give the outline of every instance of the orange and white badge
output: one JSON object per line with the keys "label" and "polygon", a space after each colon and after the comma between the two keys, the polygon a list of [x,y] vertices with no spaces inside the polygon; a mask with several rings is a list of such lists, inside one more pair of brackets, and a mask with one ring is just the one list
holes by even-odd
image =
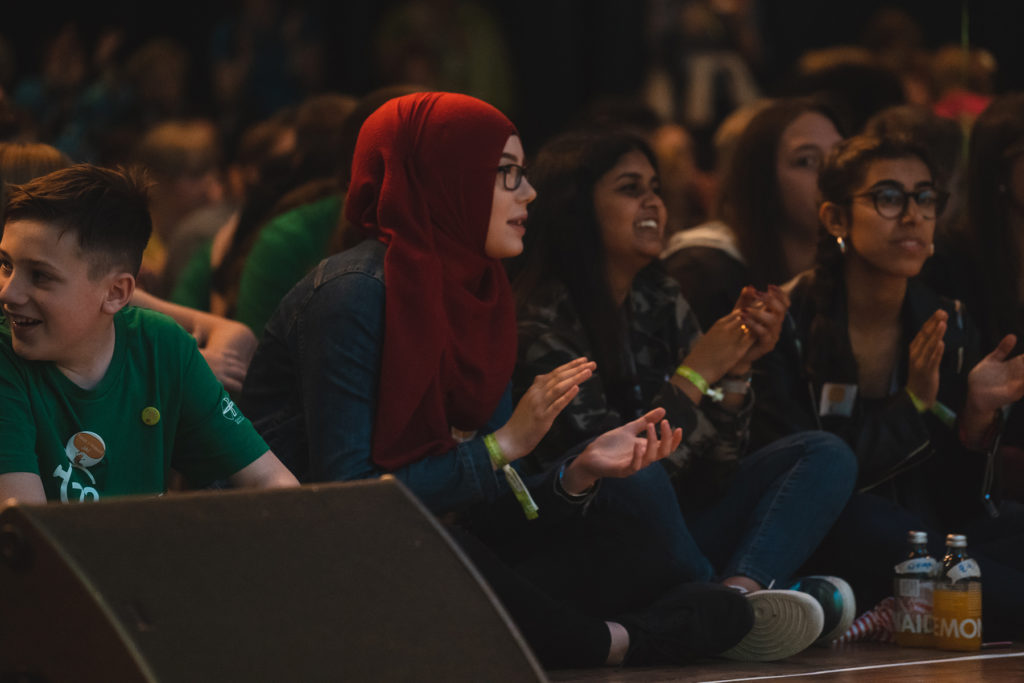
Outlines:
{"label": "orange and white badge", "polygon": [[852,415],[858,388],[857,384],[845,384],[828,382],[823,385],[819,405],[819,416],[828,416],[833,415],[847,417]]}
{"label": "orange and white badge", "polygon": [[81,431],[73,435],[66,444],[66,455],[74,465],[85,468],[91,467],[99,463],[105,455],[105,442],[98,434],[87,431]]}

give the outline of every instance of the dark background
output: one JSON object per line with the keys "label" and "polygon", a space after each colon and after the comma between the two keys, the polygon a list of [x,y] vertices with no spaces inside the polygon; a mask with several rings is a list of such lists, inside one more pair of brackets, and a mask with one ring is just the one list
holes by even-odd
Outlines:
{"label": "dark background", "polygon": [[[642,84],[654,50],[647,39],[646,3],[641,0],[483,0],[479,3],[491,11],[503,28],[518,82],[520,111],[510,112],[528,140],[538,141],[561,128],[589,103],[602,96],[632,94]],[[765,94],[771,94],[786,79],[796,59],[808,49],[857,42],[867,19],[881,6],[905,8],[922,26],[927,48],[960,41],[964,7],[968,8],[971,44],[989,49],[999,61],[998,90],[1024,89],[1024,36],[1024,3],[1009,0],[903,0],[898,2],[873,0],[759,0],[758,11],[767,60],[760,78]],[[201,104],[210,97],[207,67],[209,35],[213,25],[236,8],[234,3],[221,0],[178,0],[174,2],[58,2],[5,2],[0,32],[15,47],[17,74],[33,73],[47,39],[66,21],[75,20],[86,38],[113,24],[125,28],[125,52],[154,36],[172,36],[188,46],[193,57],[193,99]],[[372,34],[379,19],[398,0],[346,1],[307,0],[304,4],[319,16],[328,45],[328,88],[358,96],[379,85],[372,63]]]}

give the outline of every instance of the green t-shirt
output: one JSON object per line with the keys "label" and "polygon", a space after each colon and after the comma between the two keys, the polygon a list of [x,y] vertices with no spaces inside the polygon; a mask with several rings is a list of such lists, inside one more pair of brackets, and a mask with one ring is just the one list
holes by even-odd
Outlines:
{"label": "green t-shirt", "polygon": [[181,271],[170,296],[170,300],[174,303],[203,311],[210,311],[211,280],[212,276],[211,255],[213,238],[203,241],[195,250]]}
{"label": "green t-shirt", "polygon": [[342,203],[340,196],[336,195],[303,205],[274,218],[263,227],[247,258],[241,277],[235,319],[249,326],[258,337],[262,335],[264,327],[282,299],[317,263],[327,256],[330,240],[340,219]]}
{"label": "green t-shirt", "polygon": [[48,500],[71,502],[131,494],[164,493],[170,467],[184,474],[192,484],[202,486],[236,473],[269,449],[247,419],[243,418],[198,351],[194,339],[170,318],[146,309],[126,308],[114,317],[116,340],[111,364],[100,383],[89,391],[74,384],[51,362],[25,360],[13,352],[8,322],[0,317],[0,473],[28,472],[40,475]]}

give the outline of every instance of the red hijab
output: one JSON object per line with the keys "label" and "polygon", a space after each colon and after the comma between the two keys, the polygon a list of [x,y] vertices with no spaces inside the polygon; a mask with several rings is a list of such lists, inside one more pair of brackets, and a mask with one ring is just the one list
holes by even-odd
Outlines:
{"label": "red hijab", "polygon": [[516,354],[516,330],[512,292],[501,262],[484,254],[498,165],[507,139],[518,132],[509,120],[492,106],[467,95],[431,92],[408,95],[388,101],[365,121],[358,136],[345,211],[347,220],[368,230],[388,246],[384,262],[386,292],[385,325],[371,457],[378,466],[390,470],[454,448],[451,427],[469,431],[480,429],[494,411],[512,375]]}

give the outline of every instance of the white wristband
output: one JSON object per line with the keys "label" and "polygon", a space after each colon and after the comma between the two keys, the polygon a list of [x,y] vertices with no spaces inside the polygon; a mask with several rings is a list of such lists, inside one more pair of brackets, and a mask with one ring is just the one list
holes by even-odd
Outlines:
{"label": "white wristband", "polygon": [[751,385],[751,377],[749,374],[744,378],[723,377],[717,384],[725,393],[740,394],[744,395],[748,393]]}

